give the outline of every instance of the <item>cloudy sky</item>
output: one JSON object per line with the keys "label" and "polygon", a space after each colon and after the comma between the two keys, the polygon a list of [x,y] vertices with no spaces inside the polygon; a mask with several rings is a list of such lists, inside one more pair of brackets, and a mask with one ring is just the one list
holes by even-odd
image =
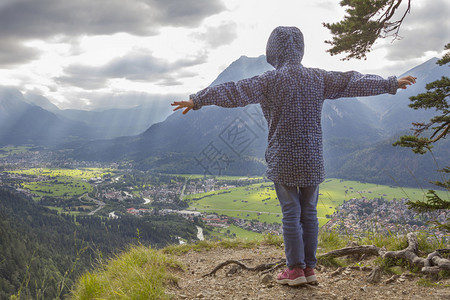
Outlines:
{"label": "cloudy sky", "polygon": [[411,13],[406,18],[400,32],[402,39],[393,42],[388,38],[378,42],[366,60],[341,61],[342,56],[331,56],[325,51],[330,47],[323,41],[331,39],[329,31],[322,26],[322,22],[335,22],[342,19],[345,11],[339,5],[339,0],[91,0],[0,0],[0,85],[17,87],[24,93],[38,94],[44,96],[61,108],[94,109],[134,105],[143,100],[163,102],[184,99],[191,93],[209,85],[225,68],[242,55],[254,57],[264,54],[266,41],[273,28],[280,25],[297,26],[304,32],[306,48],[303,65],[332,70],[356,70],[366,73],[376,73],[383,76],[398,75],[427,60],[441,55],[444,45],[450,41],[450,2],[446,0],[412,0]]}

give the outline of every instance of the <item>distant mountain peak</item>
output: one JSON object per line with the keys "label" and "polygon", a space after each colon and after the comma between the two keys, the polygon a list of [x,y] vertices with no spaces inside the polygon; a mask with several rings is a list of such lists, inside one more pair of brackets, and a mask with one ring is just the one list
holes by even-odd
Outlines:
{"label": "distant mountain peak", "polygon": [[237,81],[243,79],[248,78],[259,75],[269,70],[273,70],[273,67],[267,63],[265,55],[262,55],[258,57],[252,57],[242,56],[238,59],[233,62],[222,72],[219,75],[213,82],[211,85],[212,86],[223,83],[233,81]]}
{"label": "distant mountain peak", "polygon": [[441,66],[437,64],[438,58],[434,57],[424,62],[409,70],[400,76],[411,75],[415,76],[419,75],[419,76],[425,73],[429,73],[431,69],[434,72],[438,71],[437,72],[441,71],[440,73],[448,72],[449,71],[440,69],[446,66]]}
{"label": "distant mountain peak", "polygon": [[13,100],[17,101],[21,101],[25,102],[22,94],[17,88],[5,86],[0,86],[0,101],[4,101],[13,99]]}
{"label": "distant mountain peak", "polygon": [[42,108],[49,111],[54,112],[58,112],[59,110],[60,109],[49,100],[43,96],[35,94],[30,93],[26,93],[24,97],[24,101],[32,105],[41,107]]}

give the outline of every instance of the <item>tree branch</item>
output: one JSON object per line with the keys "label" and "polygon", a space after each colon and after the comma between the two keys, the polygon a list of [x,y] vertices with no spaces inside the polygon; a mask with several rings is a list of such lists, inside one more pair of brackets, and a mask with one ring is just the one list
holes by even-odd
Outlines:
{"label": "tree branch", "polygon": [[[450,122],[447,122],[437,129],[430,138],[430,143],[434,143],[447,135],[447,134],[450,129]],[[446,125],[447,127],[443,130],[444,131],[437,136],[437,137],[433,139],[434,136],[441,130],[445,127]]]}

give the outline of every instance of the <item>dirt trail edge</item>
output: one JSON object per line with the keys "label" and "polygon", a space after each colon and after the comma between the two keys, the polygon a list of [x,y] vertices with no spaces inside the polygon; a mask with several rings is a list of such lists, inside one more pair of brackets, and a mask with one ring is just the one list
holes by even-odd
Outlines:
{"label": "dirt trail edge", "polygon": [[179,280],[178,285],[168,287],[168,293],[172,295],[174,299],[234,299],[238,300],[263,299],[348,299],[409,299],[450,299],[450,279],[446,279],[433,286],[424,286],[417,283],[423,280],[423,275],[413,274],[406,270],[401,275],[385,274],[373,264],[373,258],[358,262],[354,266],[345,268],[327,267],[319,266],[317,273],[319,284],[296,287],[291,287],[277,284],[274,280],[279,269],[269,272],[249,270],[241,267],[237,264],[231,263],[219,269],[211,275],[207,275],[221,263],[228,260],[236,260],[248,267],[274,263],[281,261],[284,257],[283,249],[277,246],[263,245],[248,249],[238,248],[205,250],[200,252],[192,251],[179,255],[173,255],[177,260],[184,264],[186,271],[174,271]]}

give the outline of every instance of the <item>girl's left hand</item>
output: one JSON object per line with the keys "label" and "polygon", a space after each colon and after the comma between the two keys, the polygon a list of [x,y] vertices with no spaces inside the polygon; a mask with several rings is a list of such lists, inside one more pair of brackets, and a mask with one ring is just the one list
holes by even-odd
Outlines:
{"label": "girl's left hand", "polygon": [[178,106],[174,108],[173,111],[175,111],[179,109],[184,109],[182,113],[183,114],[187,114],[192,108],[193,110],[194,105],[193,101],[191,99],[188,101],[175,101],[170,105],[174,106]]}

